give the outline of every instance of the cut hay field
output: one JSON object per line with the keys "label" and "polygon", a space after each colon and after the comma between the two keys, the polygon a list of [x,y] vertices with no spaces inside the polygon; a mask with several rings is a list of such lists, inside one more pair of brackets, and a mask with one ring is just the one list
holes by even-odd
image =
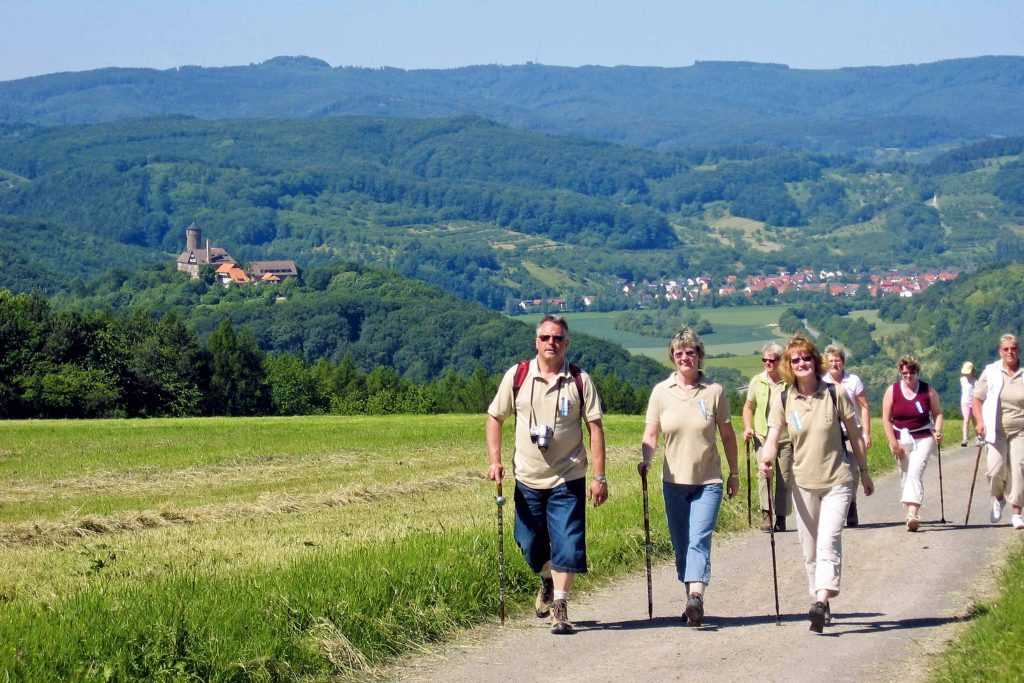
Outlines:
{"label": "cut hay field", "polygon": [[[498,605],[494,487],[482,476],[485,460],[483,418],[476,416],[430,416],[172,419],[137,421],[16,421],[0,423],[0,680],[332,680],[373,676],[395,656],[473,624],[494,619]],[[581,590],[644,564],[640,489],[635,464],[643,424],[640,416],[607,416],[611,500],[587,517],[592,571],[579,582]],[[511,540],[511,508],[505,516],[509,606],[513,612],[531,605],[535,582]],[[744,496],[725,504],[718,528],[726,532],[745,526]],[[652,517],[658,554],[670,550],[659,495],[652,495]]]}

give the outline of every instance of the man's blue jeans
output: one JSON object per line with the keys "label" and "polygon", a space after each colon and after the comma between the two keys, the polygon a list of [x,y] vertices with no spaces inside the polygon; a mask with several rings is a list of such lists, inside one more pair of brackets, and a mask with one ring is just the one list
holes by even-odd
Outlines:
{"label": "man's blue jeans", "polygon": [[517,481],[514,496],[516,514],[515,518],[514,537],[531,569],[535,572],[540,572],[544,564],[550,560],[552,570],[570,573],[585,573],[587,569],[585,534],[586,478],[580,478],[562,484],[551,489],[533,489]]}

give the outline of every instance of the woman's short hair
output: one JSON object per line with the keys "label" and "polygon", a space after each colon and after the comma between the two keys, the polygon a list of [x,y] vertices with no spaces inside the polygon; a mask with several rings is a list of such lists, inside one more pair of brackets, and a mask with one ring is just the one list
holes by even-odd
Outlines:
{"label": "woman's short hair", "polygon": [[824,359],[812,341],[799,334],[792,337],[787,344],[784,352],[781,370],[783,377],[790,385],[794,384],[795,378],[790,360],[794,353],[813,356],[813,364],[816,370],[816,375],[820,378],[827,370],[827,365]]}
{"label": "woman's short hair", "polygon": [[920,373],[920,365],[916,357],[910,354],[905,354],[898,360],[897,368],[901,373],[905,368],[916,373]]}
{"label": "woman's short hair", "polygon": [[775,342],[769,342],[764,344],[761,350],[762,358],[771,355],[777,359],[781,359],[784,350],[782,346]]}
{"label": "woman's short hair", "polygon": [[674,362],[674,351],[681,348],[692,348],[696,350],[698,354],[698,369],[703,369],[705,354],[705,350],[704,345],[698,334],[689,327],[684,326],[678,329],[671,339],[668,350],[668,354],[670,362]]}
{"label": "woman's short hair", "polygon": [[831,355],[839,357],[845,365],[846,359],[846,354],[845,349],[842,345],[835,343],[827,345],[824,351],[826,358]]}
{"label": "woman's short hair", "polygon": [[1016,346],[1020,346],[1018,339],[1015,335],[1010,333],[1002,334],[999,340],[999,347],[1001,347],[1007,342],[1011,343]]}

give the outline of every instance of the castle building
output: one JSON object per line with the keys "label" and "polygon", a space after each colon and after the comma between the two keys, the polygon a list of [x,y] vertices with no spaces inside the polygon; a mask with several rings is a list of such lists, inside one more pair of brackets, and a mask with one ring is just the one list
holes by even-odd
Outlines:
{"label": "castle building", "polygon": [[177,270],[190,273],[193,279],[198,279],[200,266],[208,264],[218,267],[224,264],[237,264],[236,260],[224,249],[211,246],[209,239],[202,248],[202,232],[194,221],[186,230],[186,248],[178,257],[176,261]]}

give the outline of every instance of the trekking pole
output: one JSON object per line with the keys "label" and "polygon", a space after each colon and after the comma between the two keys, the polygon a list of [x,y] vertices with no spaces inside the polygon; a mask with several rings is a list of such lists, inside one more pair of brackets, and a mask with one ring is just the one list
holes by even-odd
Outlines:
{"label": "trekking pole", "polygon": [[647,582],[647,594],[649,619],[653,618],[652,575],[651,562],[652,548],[650,530],[648,489],[646,469],[640,472],[642,485],[643,509],[645,540],[646,572]]}
{"label": "trekking pole", "polygon": [[[751,458],[750,445],[751,439],[746,439],[745,442],[746,466],[747,484],[747,507],[748,527],[752,527],[751,498]],[[769,486],[769,498],[770,496],[771,490]]]}
{"label": "trekking pole", "polygon": [[978,450],[976,458],[976,463],[972,479],[968,504],[965,519],[964,526],[968,526],[969,516],[970,514],[976,480],[979,467],[981,454],[984,447],[984,441],[978,445]]}
{"label": "trekking pole", "polygon": [[771,475],[769,474],[767,481],[769,493],[768,498],[770,530],[770,535],[772,562],[773,580],[775,604],[775,609],[777,625],[781,625],[778,584],[775,536],[774,523],[774,512],[771,491],[772,491],[771,484],[772,484]]}
{"label": "trekking pole", "polygon": [[941,515],[940,522],[944,524],[947,523],[944,516],[944,505],[943,482],[942,471],[941,448],[940,442],[936,441],[938,463],[938,467],[940,483],[940,505]]}
{"label": "trekking pole", "polygon": [[505,580],[504,526],[503,525],[503,507],[506,501],[502,493],[502,483],[500,479],[497,482],[497,493],[496,497],[497,513],[498,547],[499,561],[499,614],[501,625],[504,625],[505,619],[505,592],[504,588]]}

